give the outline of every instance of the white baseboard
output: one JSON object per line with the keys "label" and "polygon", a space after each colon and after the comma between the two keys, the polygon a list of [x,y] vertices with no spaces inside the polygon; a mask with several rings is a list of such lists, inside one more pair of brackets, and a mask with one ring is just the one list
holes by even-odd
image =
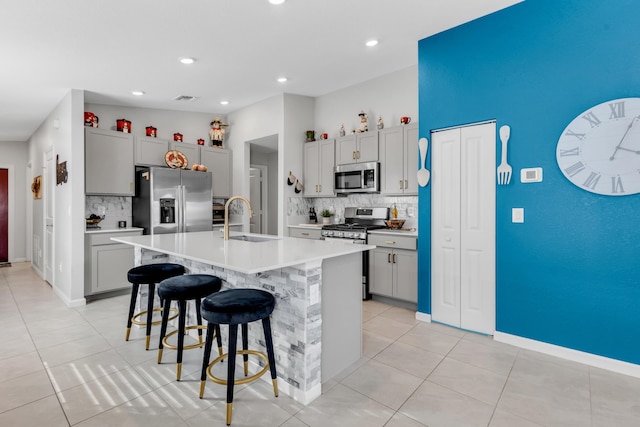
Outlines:
{"label": "white baseboard", "polygon": [[31,266],[32,270],[41,278],[39,279],[45,280],[43,272],[34,264],[32,262]]}
{"label": "white baseboard", "polygon": [[82,306],[86,305],[86,300],[87,299],[83,298],[72,300],[70,299],[57,288],[53,287],[54,288],[54,292],[63,302],[66,306],[70,308]]}
{"label": "white baseboard", "polygon": [[425,322],[430,323],[431,323],[431,315],[427,313],[417,312],[415,313],[416,320]]}
{"label": "white baseboard", "polygon": [[504,333],[495,331],[494,340],[503,343],[557,357],[611,371],[630,376],[640,378],[640,365],[609,358],[585,352],[538,341],[514,335]]}

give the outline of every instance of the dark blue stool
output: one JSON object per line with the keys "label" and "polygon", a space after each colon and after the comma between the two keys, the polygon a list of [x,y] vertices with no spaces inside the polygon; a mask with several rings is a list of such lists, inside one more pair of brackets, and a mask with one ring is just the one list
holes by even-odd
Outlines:
{"label": "dark blue stool", "polygon": [[[202,301],[202,315],[208,323],[201,375],[200,398],[203,398],[207,376],[217,384],[227,385],[227,400],[226,421],[227,425],[231,425],[234,385],[247,383],[256,380],[270,369],[275,396],[278,397],[278,390],[276,368],[270,322],[270,316],[274,309],[275,299],[273,295],[266,291],[254,289],[228,289],[209,296]],[[244,361],[244,375],[248,376],[248,354],[256,355],[264,359],[265,365],[261,371],[250,377],[234,381],[236,354],[242,354]],[[229,324],[229,334],[228,353],[221,355],[209,364],[210,355],[214,331],[222,324]],[[262,320],[267,354],[248,349],[248,323]],[[223,360],[228,357],[228,371],[226,380],[215,377],[211,371],[212,366]],[[237,339],[238,325],[241,325],[243,350],[237,351]]]}
{"label": "dark blue stool", "polygon": [[[177,350],[177,369],[176,378],[179,382],[181,378],[182,358],[183,350],[199,348],[205,344],[202,340],[202,329],[206,328],[202,325],[201,306],[201,299],[219,291],[222,285],[221,279],[213,275],[199,274],[188,274],[169,278],[161,282],[158,289],[158,294],[164,302],[164,309],[162,319],[157,364],[161,363],[164,346],[169,349]],[[171,301],[176,301],[178,305],[178,329],[166,334],[169,317]],[[197,325],[186,326],[187,301],[195,299]],[[197,329],[199,337],[198,343],[184,346],[184,335],[188,329]],[[174,334],[178,334],[177,345],[168,344],[168,338]],[[217,335],[219,354],[222,355],[222,344],[218,326]]]}
{"label": "dark blue stool", "polygon": [[[162,311],[162,308],[154,309],[153,306],[155,291],[155,284],[160,282],[168,278],[184,274],[185,269],[182,265],[170,263],[160,263],[138,266],[130,269],[127,274],[128,281],[132,283],[132,289],[125,341],[128,341],[132,324],[146,326],[146,351],[149,347],[151,330],[151,324],[159,324],[161,321],[152,322],[153,311]],[[134,315],[135,307],[140,284],[148,284],[149,289],[147,305],[147,310]],[[146,314],[146,322],[139,321],[137,318],[144,315]]]}

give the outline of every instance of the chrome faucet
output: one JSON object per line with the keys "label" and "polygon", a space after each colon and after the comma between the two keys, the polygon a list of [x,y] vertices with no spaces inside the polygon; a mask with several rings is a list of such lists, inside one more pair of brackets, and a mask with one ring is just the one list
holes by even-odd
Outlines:
{"label": "chrome faucet", "polygon": [[237,199],[244,201],[248,205],[250,218],[253,217],[253,211],[252,206],[249,200],[242,196],[234,196],[227,200],[225,205],[224,216],[224,240],[229,240],[229,207],[231,202]]}

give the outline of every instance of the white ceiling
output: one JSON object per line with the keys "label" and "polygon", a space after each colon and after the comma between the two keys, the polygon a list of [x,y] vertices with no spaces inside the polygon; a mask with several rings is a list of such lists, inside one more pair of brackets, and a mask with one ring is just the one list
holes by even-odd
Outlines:
{"label": "white ceiling", "polygon": [[[289,0],[281,6],[272,6],[265,0],[55,0],[14,0],[3,5],[0,29],[0,141],[26,141],[71,88],[86,90],[85,102],[225,114],[282,92],[311,96],[320,96],[416,64],[418,40],[511,5],[521,0]],[[178,59],[185,56],[197,58],[191,66],[180,65]],[[172,100],[179,95],[196,96],[199,100],[187,102]],[[372,37],[380,40],[379,46],[368,48],[363,43]],[[286,84],[277,83],[276,78],[282,74],[290,78]],[[130,92],[137,89],[147,92],[143,97],[134,97]],[[224,98],[231,102],[226,107],[219,104]]]}

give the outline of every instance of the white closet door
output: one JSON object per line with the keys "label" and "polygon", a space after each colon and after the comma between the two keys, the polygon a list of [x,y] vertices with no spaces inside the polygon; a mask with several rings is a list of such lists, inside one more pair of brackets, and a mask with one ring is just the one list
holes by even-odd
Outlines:
{"label": "white closet door", "polygon": [[495,145],[495,123],[488,123],[432,133],[432,320],[466,329],[491,334],[495,331]]}
{"label": "white closet door", "polygon": [[433,133],[431,142],[432,150],[431,194],[432,224],[432,320],[460,327],[460,186],[461,182],[460,165],[460,129],[449,130]]}

